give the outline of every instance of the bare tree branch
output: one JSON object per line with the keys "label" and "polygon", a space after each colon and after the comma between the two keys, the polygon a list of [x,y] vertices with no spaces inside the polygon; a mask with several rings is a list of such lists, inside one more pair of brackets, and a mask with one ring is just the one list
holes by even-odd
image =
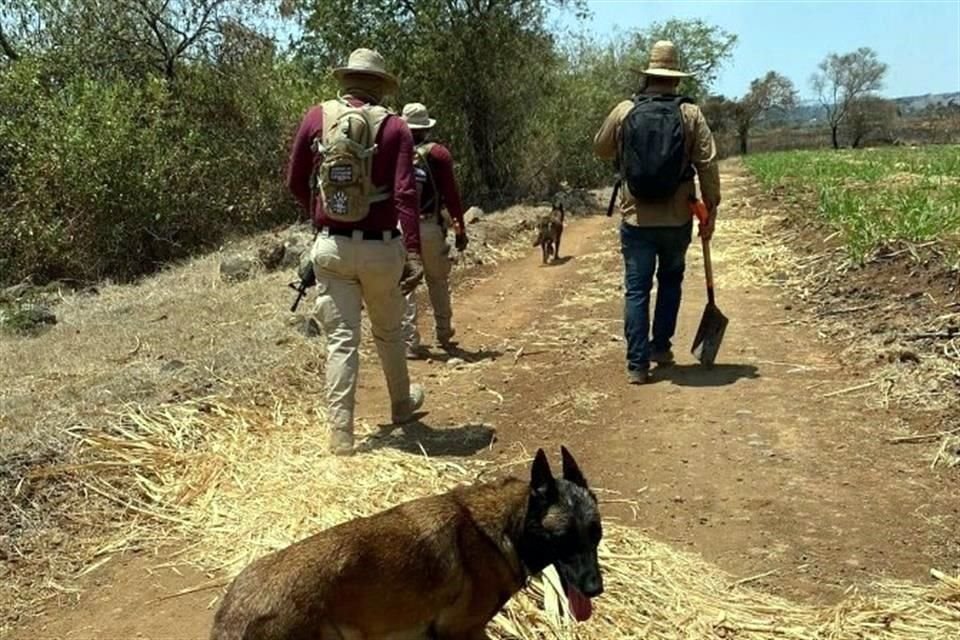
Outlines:
{"label": "bare tree branch", "polygon": [[[869,48],[864,47],[855,51],[841,55],[832,52],[819,66],[820,72],[813,77],[812,86],[818,93],[829,123],[834,147],[839,147],[837,131],[840,125],[847,116],[852,104],[861,97],[882,88],[882,82],[887,70],[887,65],[879,61],[876,52]],[[829,101],[825,96],[828,92],[830,96]]]}
{"label": "bare tree branch", "polygon": [[14,48],[3,30],[2,25],[0,25],[0,49],[10,60],[17,61],[20,57],[19,53]]}

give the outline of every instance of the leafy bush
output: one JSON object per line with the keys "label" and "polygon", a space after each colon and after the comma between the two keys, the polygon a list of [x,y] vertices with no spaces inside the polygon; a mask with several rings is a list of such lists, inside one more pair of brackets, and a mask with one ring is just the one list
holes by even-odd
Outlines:
{"label": "leafy bush", "polygon": [[81,74],[70,78],[61,86],[49,86],[38,64],[20,61],[0,74],[0,95],[10,111],[0,119],[0,181],[5,196],[0,203],[0,275],[11,282],[30,275],[39,280],[54,278],[98,279],[106,276],[129,278],[156,269],[159,265],[221,241],[225,234],[270,225],[297,217],[283,187],[283,168],[290,136],[309,94],[293,68],[243,70],[225,80],[216,70],[200,67],[185,70],[175,86],[155,75],[138,82],[118,79],[104,80]]}
{"label": "leafy bush", "polygon": [[303,112],[319,99],[335,96],[329,73],[357,46],[375,46],[402,80],[393,108],[410,101],[426,102],[439,120],[436,136],[453,149],[462,190],[469,204],[485,204],[550,195],[564,182],[585,189],[609,183],[612,170],[592,156],[591,139],[611,107],[634,92],[649,45],[659,37],[672,37],[701,82],[690,82],[683,90],[703,94],[736,38],[701,21],[672,21],[604,40],[573,36],[565,46],[548,22],[550,7],[584,12],[582,0],[519,0],[509,3],[467,4],[425,0],[396,7],[370,0],[281,3],[284,12],[301,14],[304,38],[289,52],[281,52],[261,19],[269,4],[239,0],[98,0],[65,4],[47,0],[11,0],[0,14],[0,259],[0,283],[21,280],[132,278],[193,252],[218,245],[225,236],[298,218],[282,176],[291,136]]}

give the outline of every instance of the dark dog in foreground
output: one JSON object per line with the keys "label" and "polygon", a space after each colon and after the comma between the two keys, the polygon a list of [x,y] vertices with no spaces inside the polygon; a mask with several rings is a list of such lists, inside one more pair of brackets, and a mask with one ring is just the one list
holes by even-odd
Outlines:
{"label": "dark dog in foreground", "polygon": [[547,263],[552,256],[553,260],[558,260],[560,243],[564,227],[564,210],[562,202],[555,202],[550,213],[543,216],[538,220],[538,234],[532,246],[542,247],[543,257],[543,264]]}
{"label": "dark dog in foreground", "polygon": [[543,450],[537,451],[529,482],[513,479],[456,488],[450,492],[411,501],[375,515],[346,522],[255,561],[236,577],[216,614],[211,640],[486,640],[485,627],[531,576],[554,564],[567,593],[571,613],[581,622],[593,613],[590,599],[604,592],[596,550],[602,534],[597,501],[573,457],[562,448],[563,478],[554,478]]}

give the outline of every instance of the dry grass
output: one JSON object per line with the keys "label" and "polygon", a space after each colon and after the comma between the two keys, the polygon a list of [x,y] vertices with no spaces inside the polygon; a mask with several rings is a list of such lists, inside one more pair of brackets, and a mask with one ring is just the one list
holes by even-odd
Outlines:
{"label": "dry grass", "polygon": [[[321,418],[295,397],[271,395],[242,406],[214,399],[128,412],[108,429],[83,428],[73,431],[82,444],[81,464],[42,471],[50,481],[68,478],[121,507],[127,516],[108,543],[72,549],[92,563],[135,540],[152,540],[156,545],[187,542],[178,560],[231,576],[252,559],[333,524],[381,510],[400,501],[445,490],[458,483],[487,479],[508,470],[480,460],[460,461],[414,456],[383,447],[384,435],[370,432],[363,445],[368,451],[352,459],[336,459],[320,453],[326,440]],[[715,637],[754,639],[790,638],[797,640],[850,639],[917,640],[954,638],[960,621],[960,580],[936,573],[939,583],[929,586],[901,583],[878,583],[867,595],[853,592],[833,608],[799,605],[749,588],[750,579],[738,582],[698,557],[650,540],[635,529],[609,521],[600,553],[607,586],[591,622],[574,628],[566,622],[565,601],[547,581],[536,580],[496,619],[491,633],[497,639],[646,638],[669,640]],[[530,458],[520,451],[512,468],[522,473]]]}
{"label": "dry grass", "polygon": [[[291,270],[257,274],[248,281],[230,284],[221,281],[219,274],[221,256],[234,254],[255,255],[257,246],[273,234],[264,234],[229,245],[224,251],[177,264],[136,284],[99,286],[99,295],[63,293],[54,308],[60,322],[38,338],[0,335],[0,449],[1,453],[36,450],[41,443],[55,449],[62,449],[60,435],[65,427],[108,409],[129,402],[147,404],[228,391],[234,379],[251,377],[284,364],[301,370],[315,365],[319,359],[315,341],[305,341],[291,328],[297,319],[287,312],[294,293],[285,285],[295,278]],[[485,216],[480,223],[470,226],[471,246],[456,268],[461,279],[478,265],[491,267],[527,253],[530,235],[524,228],[544,207],[517,206]],[[301,312],[311,309],[313,292],[300,306]]]}

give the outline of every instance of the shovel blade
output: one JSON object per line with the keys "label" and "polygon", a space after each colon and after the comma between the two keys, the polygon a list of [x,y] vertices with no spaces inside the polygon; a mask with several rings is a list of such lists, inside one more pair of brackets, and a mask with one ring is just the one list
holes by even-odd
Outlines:
{"label": "shovel blade", "polygon": [[714,303],[708,303],[705,308],[693,344],[692,355],[704,365],[712,366],[716,359],[729,321]]}

